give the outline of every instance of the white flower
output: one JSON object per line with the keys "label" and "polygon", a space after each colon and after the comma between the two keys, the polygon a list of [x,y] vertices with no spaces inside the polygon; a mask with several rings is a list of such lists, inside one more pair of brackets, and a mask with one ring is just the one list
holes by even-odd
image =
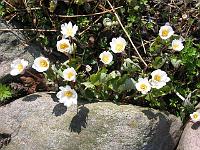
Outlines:
{"label": "white flower", "polygon": [[67,85],[66,87],[60,87],[58,88],[62,91],[59,91],[56,95],[59,100],[60,103],[64,103],[65,104],[63,105],[68,107],[72,105],[73,104],[77,105],[75,104],[77,104],[77,99],[78,97],[76,92],[73,88],[72,90],[71,87]]}
{"label": "white flower", "polygon": [[116,38],[114,38],[113,37],[112,42],[110,42],[111,50],[115,53],[120,53],[124,51],[125,49],[125,47],[127,44],[124,38],[120,37]]}
{"label": "white flower", "polygon": [[196,123],[196,122],[200,121],[200,113],[198,112],[194,112],[191,114],[190,115],[192,122]]}
{"label": "white flower", "polygon": [[102,52],[99,56],[99,57],[104,64],[108,64],[113,60],[113,56],[109,51],[106,51]]}
{"label": "white flower", "polygon": [[138,81],[139,82],[135,84],[137,90],[141,92],[142,94],[146,94],[151,90],[151,86],[148,80],[148,78],[139,78]]}
{"label": "white flower", "polygon": [[86,65],[86,71],[89,72],[93,69],[92,68],[90,65]]}
{"label": "white flower", "polygon": [[171,37],[174,33],[174,32],[171,26],[167,25],[163,26],[162,25],[159,31],[159,36],[163,39],[167,39]]}
{"label": "white flower", "polygon": [[74,81],[75,83],[77,73],[76,72],[74,68],[72,67],[70,68],[68,68],[63,71],[63,78],[68,81]]}
{"label": "white flower", "polygon": [[152,88],[160,89],[161,88],[166,85],[166,83],[170,81],[170,79],[167,75],[166,72],[159,69],[156,70],[151,73],[152,79],[150,81]]}
{"label": "white flower", "polygon": [[183,40],[178,40],[176,39],[172,41],[172,49],[176,51],[181,51],[184,47],[182,41]]}
{"label": "white flower", "polygon": [[10,73],[12,76],[16,76],[16,75],[24,73],[25,68],[28,66],[28,61],[27,61],[23,59],[18,59],[14,60],[11,64],[11,69]]}
{"label": "white flower", "polygon": [[62,39],[59,41],[57,41],[57,49],[59,52],[66,53],[70,53],[70,55],[73,51],[73,49],[68,39]]}
{"label": "white flower", "polygon": [[70,37],[74,37],[78,29],[78,25],[77,27],[76,23],[73,27],[71,22],[70,21],[67,25],[67,23],[62,24],[61,27],[61,33],[63,34],[64,38]]}
{"label": "white flower", "polygon": [[40,56],[42,57],[39,57],[35,59],[33,64],[32,67],[33,68],[37,71],[39,72],[43,72],[47,70],[48,70],[49,66],[49,60],[47,58]]}

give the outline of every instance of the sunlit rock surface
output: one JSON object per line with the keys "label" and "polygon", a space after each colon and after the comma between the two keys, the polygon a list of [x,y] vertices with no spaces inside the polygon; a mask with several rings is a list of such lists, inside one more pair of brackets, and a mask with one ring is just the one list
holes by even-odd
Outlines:
{"label": "sunlit rock surface", "polygon": [[177,144],[181,133],[180,129],[182,125],[181,121],[175,116],[157,111],[156,110],[129,105],[119,105],[109,102],[89,103],[79,104],[78,111],[76,107],[67,108],[58,102],[54,93],[36,93],[19,99],[7,105],[0,108],[0,133],[3,134],[10,135],[11,138],[7,146],[3,145],[2,149],[11,150],[58,150],[173,150]]}

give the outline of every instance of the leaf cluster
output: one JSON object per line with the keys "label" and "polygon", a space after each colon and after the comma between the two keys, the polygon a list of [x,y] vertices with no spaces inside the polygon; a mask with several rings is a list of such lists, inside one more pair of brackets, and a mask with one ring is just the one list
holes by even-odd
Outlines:
{"label": "leaf cluster", "polygon": [[12,92],[10,88],[11,87],[9,87],[5,85],[0,83],[0,102],[3,102],[7,100],[12,97]]}

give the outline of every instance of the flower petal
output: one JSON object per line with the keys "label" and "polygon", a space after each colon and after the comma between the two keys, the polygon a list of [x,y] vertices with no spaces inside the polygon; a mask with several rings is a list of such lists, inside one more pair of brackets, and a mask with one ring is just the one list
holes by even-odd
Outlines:
{"label": "flower petal", "polygon": [[15,76],[21,73],[17,70],[19,69],[14,69],[10,71],[10,74],[13,76]]}

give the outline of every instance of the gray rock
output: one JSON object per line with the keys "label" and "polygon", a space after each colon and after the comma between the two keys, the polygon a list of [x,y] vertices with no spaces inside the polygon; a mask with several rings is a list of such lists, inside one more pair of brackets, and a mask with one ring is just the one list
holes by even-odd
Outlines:
{"label": "gray rock", "polygon": [[[10,65],[13,60],[19,58],[23,58],[29,61],[31,65],[32,61],[33,63],[34,58],[40,56],[40,52],[42,51],[41,47],[35,44],[31,43],[25,43],[26,39],[25,41],[26,37],[20,32],[12,31],[7,32],[9,31],[2,32],[1,30],[0,35],[0,77],[0,81],[2,82],[6,82],[11,79],[11,76],[9,75],[10,71]],[[7,25],[0,17],[0,28],[14,28],[13,26],[9,25]]]}
{"label": "gray rock", "polygon": [[54,93],[36,93],[22,98],[21,98],[3,107],[0,107],[0,133],[5,133],[11,136],[11,141],[7,146],[3,146],[3,149],[8,150],[63,150],[173,150],[177,144],[181,133],[180,128],[182,126],[182,122],[177,118],[175,116],[152,109],[129,105],[119,105],[109,102],[103,102],[86,104],[86,103],[79,104],[79,109],[75,106],[67,108],[62,104],[58,103]]}

